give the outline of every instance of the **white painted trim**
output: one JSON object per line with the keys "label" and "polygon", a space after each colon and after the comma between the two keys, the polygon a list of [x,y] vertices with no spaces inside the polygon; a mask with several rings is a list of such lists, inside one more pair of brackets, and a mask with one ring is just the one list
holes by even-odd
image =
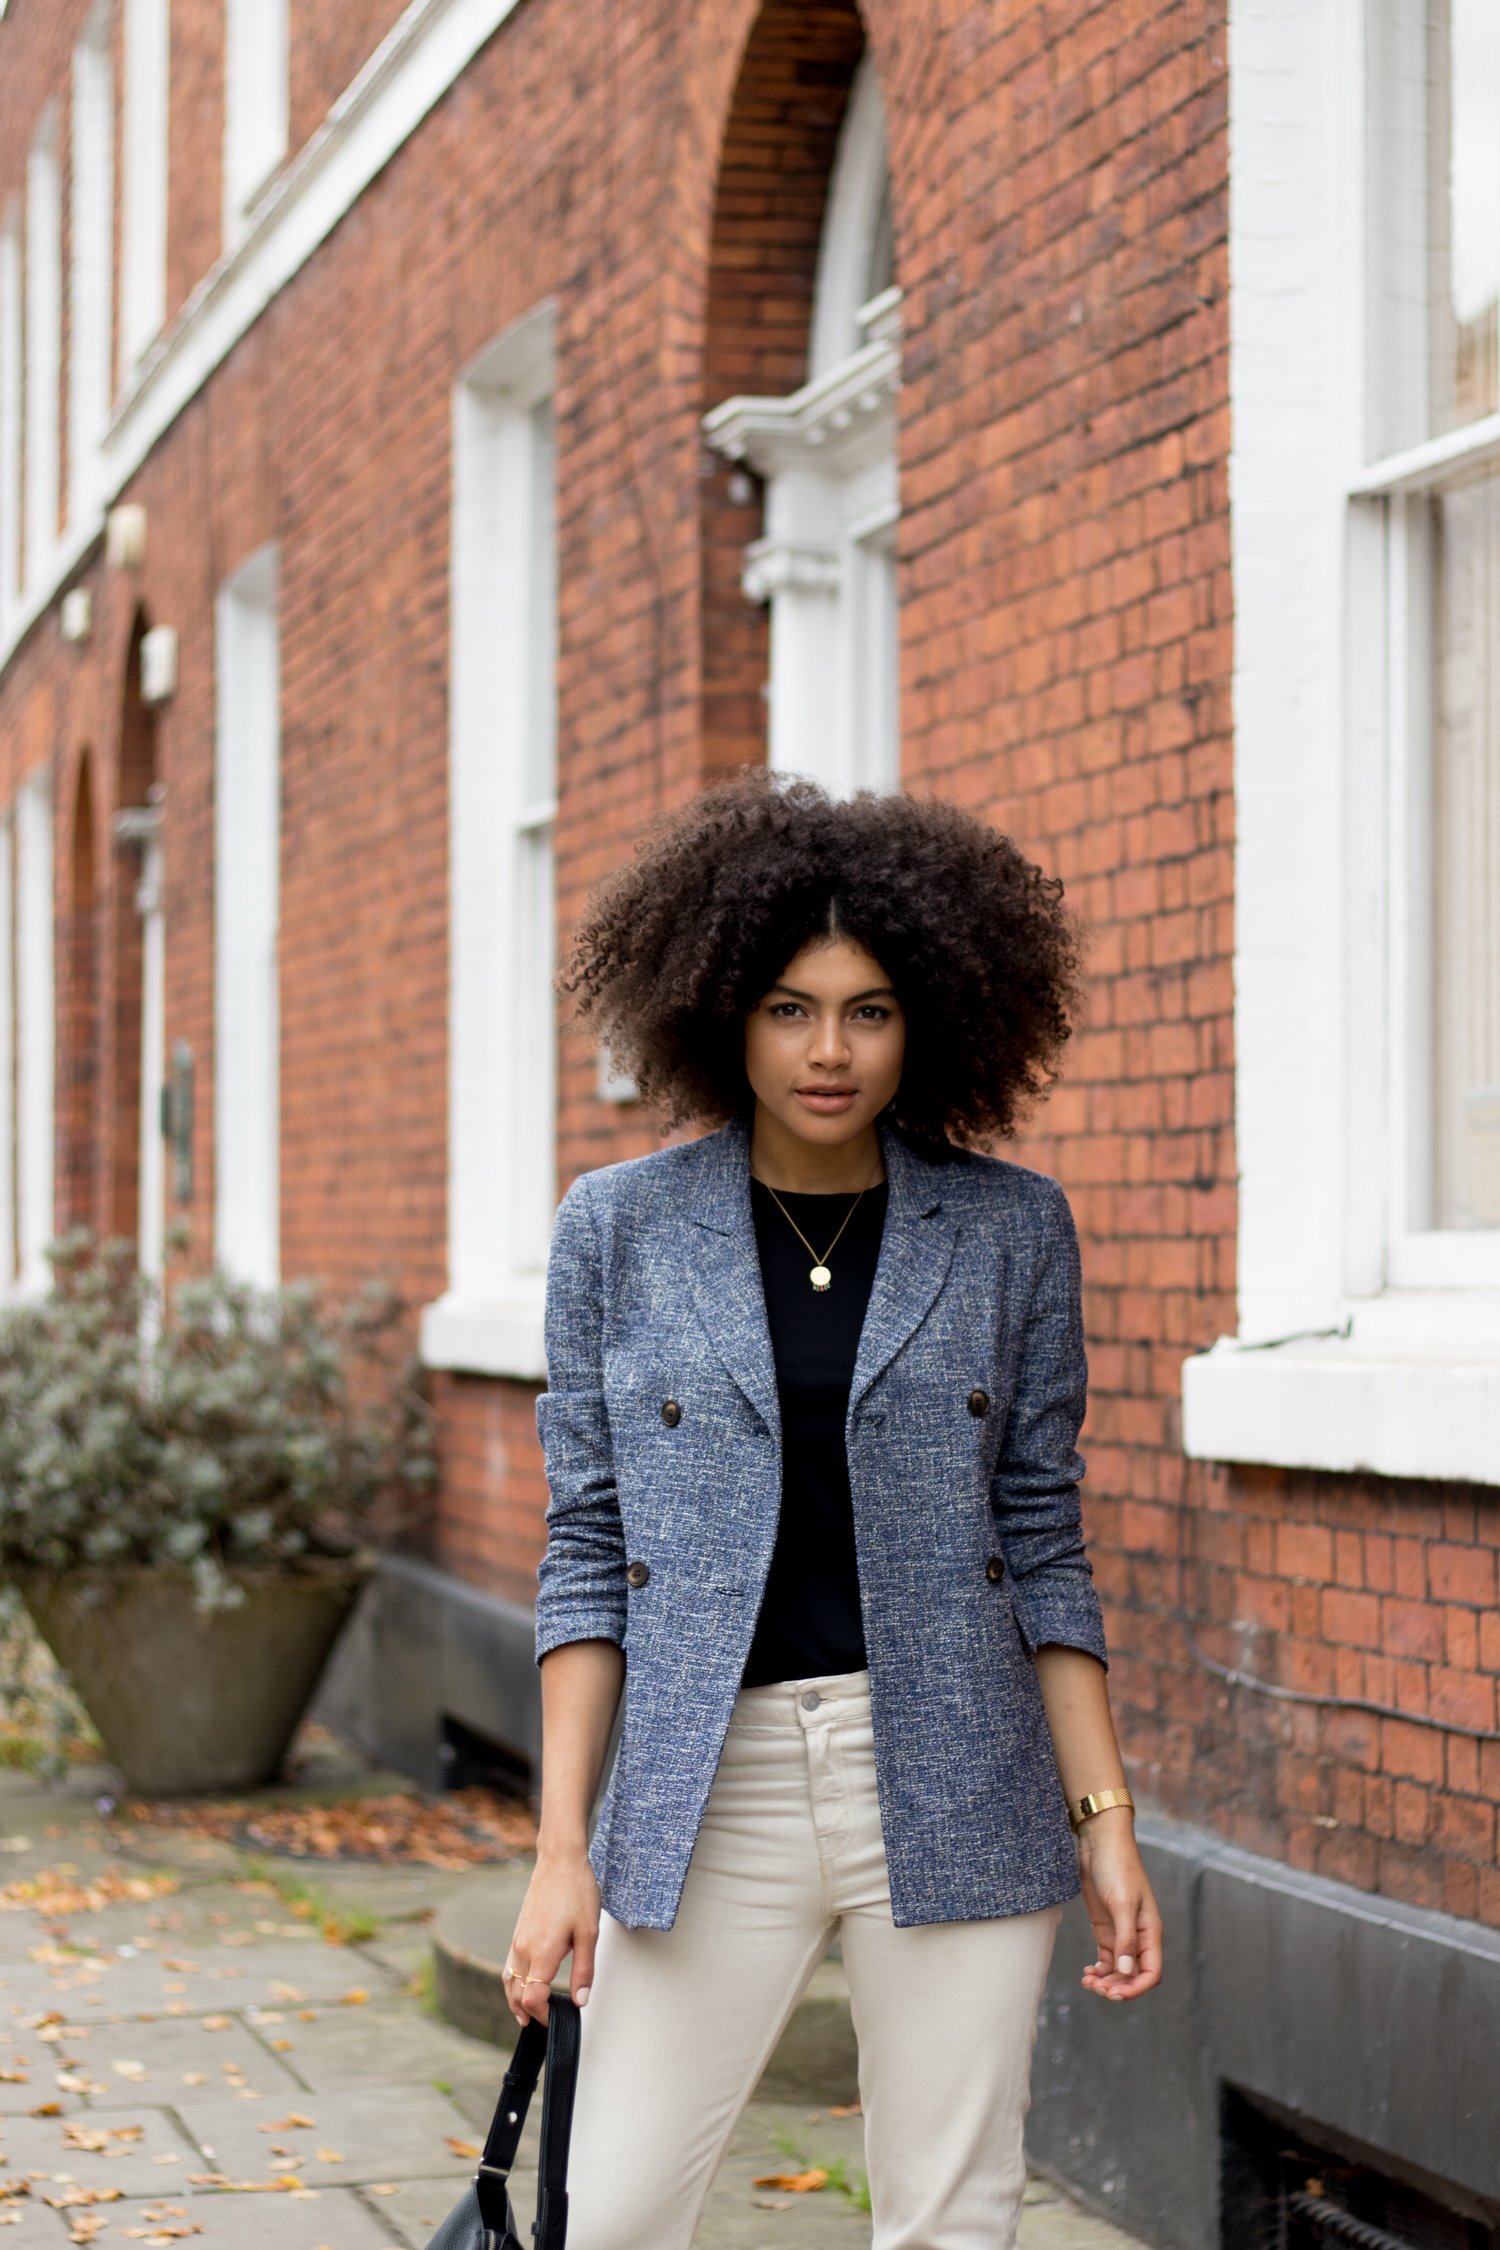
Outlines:
{"label": "white painted trim", "polygon": [[270,544],[251,557],[221,588],[216,605],[215,881],[215,1102],[214,1239],[216,1263],[224,1270],[265,1289],[280,1281],[280,1118],[278,941],[280,848],[280,670],[277,548]]}
{"label": "white painted trim", "polygon": [[423,1348],[434,1364],[499,1374],[539,1374],[541,1301],[555,1190],[555,1003],[552,991],[554,936],[551,828],[555,795],[556,563],[550,401],[555,382],[555,305],[548,299],[487,348],[467,369],[454,395],[451,569],[450,922],[448,1182],[448,1293],[423,1316]]}
{"label": "white painted trim", "polygon": [[867,48],[856,68],[835,153],[818,258],[808,366],[814,380],[844,362],[861,344],[860,311],[875,285],[871,271],[882,204],[889,176],[888,142],[882,94],[872,52]]}
{"label": "white painted trim", "polygon": [[43,114],[27,162],[26,386],[25,409],[25,581],[49,578],[59,527],[63,277],[62,272],[62,195],[57,108],[53,102]]}
{"label": "white painted trim", "polygon": [[1486,466],[1500,456],[1500,412],[1406,449],[1400,453],[1374,463],[1351,479],[1348,490],[1352,498],[1376,497],[1431,488],[1451,474]]}
{"label": "white painted trim", "polygon": [[125,373],[138,364],[159,335],[166,315],[171,83],[170,0],[123,0],[123,70],[121,303],[120,324]]}
{"label": "white painted trim", "polygon": [[51,771],[44,768],[29,777],[17,797],[16,870],[17,1251],[20,1289],[26,1295],[42,1294],[51,1283],[51,1270],[44,1253],[54,1237],[55,1017],[53,796]]}
{"label": "white painted trim", "polygon": [[436,1369],[526,1380],[545,1380],[547,1372],[543,1338],[545,1280],[538,1275],[525,1282],[519,1281],[502,1296],[480,1300],[448,1294],[425,1308],[421,1316],[420,1353],[424,1364]]}
{"label": "white painted trim", "polygon": [[1183,1449],[1191,1456],[1344,1472],[1500,1484],[1500,1350],[1453,1359],[1442,1346],[1430,1357],[1409,1346],[1383,1353],[1338,1343],[1306,1341],[1251,1353],[1222,1344],[1184,1366]]}
{"label": "white painted trim", "polygon": [[97,0],[73,59],[69,385],[69,485],[67,519],[70,529],[98,511],[102,476],[100,448],[109,418],[113,381],[114,81],[109,0]]}
{"label": "white painted trim", "polygon": [[135,903],[142,922],[142,978],[137,1255],[142,1274],[159,1279],[165,1267],[166,1187],[166,1140],[163,1128],[162,1100],[166,1079],[166,940],[162,822],[158,806],[152,806],[136,831],[142,842],[141,868]]}
{"label": "white painted trim", "polygon": [[16,1113],[15,1108],[14,905],[14,813],[9,809],[0,815],[0,1304],[15,1297],[17,1273],[16,1216],[14,1198]]}
{"label": "white painted trim", "polygon": [[223,240],[226,248],[235,247],[248,231],[251,210],[286,155],[289,132],[289,0],[225,0],[225,120],[223,140]]}
{"label": "white painted trim", "polygon": [[129,378],[106,442],[100,511],[76,525],[47,584],[35,588],[8,628],[0,622],[0,672],[102,533],[104,505],[117,497],[187,405],[449,90],[522,0],[411,0],[401,18],[291,163],[278,175],[250,215],[244,237],[219,260]]}
{"label": "white painted trim", "polygon": [[20,202],[12,199],[0,221],[0,649],[7,650],[17,632],[22,611],[21,552],[23,502],[23,270]]}
{"label": "white painted trim", "polygon": [[1414,689],[1387,665],[1390,554],[1378,492],[1416,488],[1494,442],[1487,424],[1368,466],[1364,0],[1296,10],[1265,0],[1231,0],[1229,20],[1230,151],[1231,529],[1235,594],[1235,1050],[1239,1212],[1237,1333],[1183,1363],[1183,1448],[1190,1457],[1500,1482],[1500,1289],[1475,1250],[1467,1287],[1392,1288],[1393,1166],[1410,1169],[1389,1128],[1418,1027],[1391,968],[1408,942],[1406,888],[1421,839],[1409,818],[1403,749],[1393,719]]}

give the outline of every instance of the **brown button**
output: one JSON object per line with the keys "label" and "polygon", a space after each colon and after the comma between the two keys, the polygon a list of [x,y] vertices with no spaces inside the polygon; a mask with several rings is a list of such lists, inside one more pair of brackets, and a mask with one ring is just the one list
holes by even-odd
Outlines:
{"label": "brown button", "polygon": [[967,1401],[969,1413],[976,1418],[981,1417],[987,1413],[990,1402],[988,1394],[982,1389],[976,1388],[969,1393]]}
{"label": "brown button", "polygon": [[680,1404],[674,1399],[669,1398],[662,1402],[660,1410],[662,1420],[669,1427],[675,1427],[680,1423],[682,1411]]}
{"label": "brown button", "polygon": [[632,1588],[642,1587],[649,1581],[650,1573],[649,1565],[644,1560],[634,1560],[627,1565],[626,1574],[627,1581]]}
{"label": "brown button", "polygon": [[1006,1570],[1004,1558],[997,1554],[989,1558],[986,1565],[986,1577],[992,1583],[999,1583],[1004,1579]]}

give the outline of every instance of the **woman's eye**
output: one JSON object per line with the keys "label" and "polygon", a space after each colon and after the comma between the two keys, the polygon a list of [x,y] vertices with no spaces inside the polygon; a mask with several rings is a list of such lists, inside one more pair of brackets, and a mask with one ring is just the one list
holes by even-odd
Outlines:
{"label": "woman's eye", "polygon": [[775,1017],[795,1016],[802,1012],[798,1003],[788,1001],[772,1004],[770,1012]]}
{"label": "woman's eye", "polygon": [[888,1020],[890,1015],[890,1010],[883,1005],[872,1003],[862,1005],[858,1012],[861,1017],[880,1022]]}

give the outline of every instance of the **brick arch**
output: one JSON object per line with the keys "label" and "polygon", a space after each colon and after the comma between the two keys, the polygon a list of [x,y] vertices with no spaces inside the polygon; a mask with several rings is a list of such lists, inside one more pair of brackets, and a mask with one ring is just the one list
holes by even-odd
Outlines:
{"label": "brick arch", "polygon": [[[866,43],[865,22],[852,0],[763,0],[747,38],[723,129],[708,248],[701,411],[739,393],[777,394],[796,389],[806,378],[818,254],[833,160],[854,74]],[[702,766],[706,779],[736,764],[765,760],[767,744],[764,686],[769,664],[768,614],[746,602],[739,582],[743,549],[761,530],[761,499],[753,476],[746,499],[731,496],[745,475],[705,450],[700,490]]]}
{"label": "brick arch", "polygon": [[101,1068],[102,894],[93,754],[86,746],[79,755],[75,771],[66,873],[66,904],[61,935],[59,1130],[61,1165],[60,1200],[63,1225],[96,1227],[100,1221],[98,1120]]}
{"label": "brick arch", "polygon": [[[114,844],[107,916],[109,959],[108,1055],[99,1113],[103,1152],[103,1215],[108,1232],[134,1241],[138,1230],[143,970],[142,928],[136,902],[139,855],[132,847]],[[132,621],[121,699],[116,768],[115,806],[123,811],[147,806],[157,777],[156,721],[141,689],[141,644],[150,623],[143,609],[137,611]]]}

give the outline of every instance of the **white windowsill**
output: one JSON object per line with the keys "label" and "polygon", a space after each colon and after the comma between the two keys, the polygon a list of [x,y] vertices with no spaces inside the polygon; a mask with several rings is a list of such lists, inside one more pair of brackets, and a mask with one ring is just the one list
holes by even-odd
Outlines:
{"label": "white windowsill", "polygon": [[544,1280],[540,1277],[516,1277],[504,1290],[484,1299],[447,1294],[424,1309],[421,1320],[420,1346],[422,1361],[430,1368],[535,1381],[545,1380],[547,1372],[543,1338]]}
{"label": "white windowsill", "polygon": [[1184,1362],[1182,1372],[1183,1451],[1192,1458],[1500,1485],[1500,1346],[1491,1333],[1459,1346],[1449,1341],[1373,1336],[1306,1338],[1256,1347],[1228,1337]]}

